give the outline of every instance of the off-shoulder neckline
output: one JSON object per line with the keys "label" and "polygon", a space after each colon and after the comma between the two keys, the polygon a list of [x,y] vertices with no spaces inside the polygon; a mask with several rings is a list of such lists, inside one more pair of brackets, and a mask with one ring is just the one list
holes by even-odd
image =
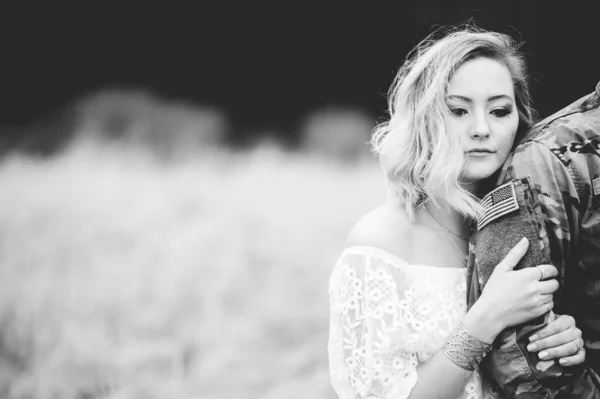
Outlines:
{"label": "off-shoulder neckline", "polygon": [[423,264],[413,264],[409,263],[401,257],[381,248],[370,246],[362,246],[356,245],[347,247],[344,249],[340,257],[350,254],[359,255],[374,255],[391,264],[406,266],[412,268],[430,268],[438,270],[455,270],[465,272],[466,268],[445,267],[443,266]]}

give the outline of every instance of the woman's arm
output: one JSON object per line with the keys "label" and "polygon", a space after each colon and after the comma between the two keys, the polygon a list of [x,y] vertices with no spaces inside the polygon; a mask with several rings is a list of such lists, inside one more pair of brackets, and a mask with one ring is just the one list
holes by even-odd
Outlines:
{"label": "woman's arm", "polygon": [[[551,302],[552,294],[558,287],[556,280],[539,281],[539,272],[530,268],[517,271],[512,270],[528,249],[528,240],[522,240],[495,269],[486,286],[481,297],[472,307],[463,319],[462,323],[469,334],[483,343],[491,343],[499,333],[509,326],[515,325],[539,316],[547,312],[547,306],[552,306]],[[417,381],[412,390],[409,397],[413,399],[456,398],[463,388],[472,371],[464,368],[464,363],[456,362],[451,351],[455,351],[460,355],[468,355],[469,347],[457,345],[459,347],[445,348],[437,353],[417,370]],[[544,269],[544,275],[555,277],[558,271],[551,265],[541,265]],[[510,289],[511,295],[505,295]]]}
{"label": "woman's arm", "polygon": [[[409,398],[413,399],[428,398],[426,399],[457,398],[465,386],[473,371],[462,367],[450,359],[444,348],[438,352],[417,370],[417,381],[410,394]],[[483,312],[481,308],[474,306],[463,319],[463,324],[468,332],[472,335],[471,329],[482,335],[489,336],[498,334],[501,330],[497,320],[489,317],[491,313]],[[486,326],[486,332],[481,331],[476,326]]]}

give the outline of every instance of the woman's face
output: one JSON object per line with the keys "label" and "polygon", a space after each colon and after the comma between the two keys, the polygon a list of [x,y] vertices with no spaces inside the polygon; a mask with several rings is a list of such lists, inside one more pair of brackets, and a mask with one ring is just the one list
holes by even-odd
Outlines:
{"label": "woman's face", "polygon": [[512,146],[519,122],[519,118],[515,100],[513,83],[508,69],[501,63],[495,60],[487,58],[478,58],[469,61],[460,66],[449,83],[446,100],[453,116],[449,122],[450,133],[461,138],[466,159],[462,179],[463,183],[469,185],[494,174],[502,165],[506,159]]}

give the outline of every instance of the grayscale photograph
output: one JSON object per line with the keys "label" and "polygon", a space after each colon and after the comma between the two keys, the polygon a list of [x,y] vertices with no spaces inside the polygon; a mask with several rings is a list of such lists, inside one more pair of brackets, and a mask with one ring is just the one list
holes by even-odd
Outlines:
{"label": "grayscale photograph", "polygon": [[599,20],[594,2],[526,0],[424,0],[376,2],[7,2],[1,6],[0,45],[0,399],[600,399],[600,89]]}

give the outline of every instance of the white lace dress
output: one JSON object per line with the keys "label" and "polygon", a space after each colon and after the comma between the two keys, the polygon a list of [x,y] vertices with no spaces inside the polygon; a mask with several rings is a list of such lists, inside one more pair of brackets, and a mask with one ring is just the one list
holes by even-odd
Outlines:
{"label": "white lace dress", "polygon": [[[355,247],[345,249],[335,266],[329,280],[330,310],[330,331],[328,347],[331,383],[340,399],[372,398],[391,399],[402,399],[408,397],[417,380],[417,369],[442,347],[450,333],[466,312],[466,269],[450,268],[420,265],[410,265],[395,255],[374,247]],[[459,398],[477,399],[500,398],[487,385],[482,383],[479,373],[474,371]]]}

